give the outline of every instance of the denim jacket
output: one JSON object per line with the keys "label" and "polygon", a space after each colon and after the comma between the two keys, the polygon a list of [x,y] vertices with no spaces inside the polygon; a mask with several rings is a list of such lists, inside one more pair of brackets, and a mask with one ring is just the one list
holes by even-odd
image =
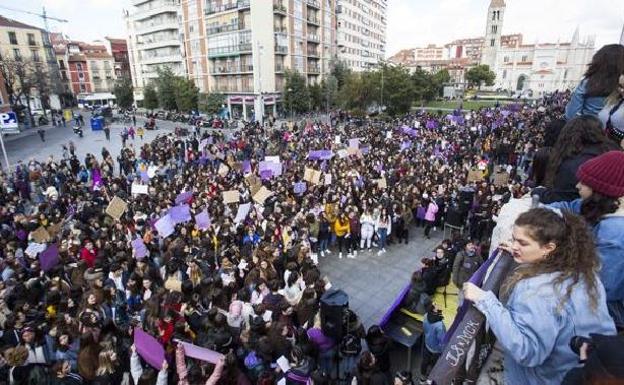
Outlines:
{"label": "denim jacket", "polygon": [[603,108],[605,104],[606,98],[601,96],[597,97],[585,97],[587,83],[587,79],[583,79],[572,93],[571,98],[566,107],[565,114],[566,120],[570,120],[577,116],[584,115],[590,115],[597,116]]}
{"label": "denim jacket", "polygon": [[490,291],[474,305],[486,316],[489,325],[503,348],[505,355],[505,383],[516,385],[559,385],[569,370],[577,366],[579,358],[569,347],[570,339],[577,335],[588,337],[590,333],[610,335],[615,334],[615,326],[607,310],[603,286],[598,281],[598,305],[596,310],[591,309],[586,287],[582,281],[573,286],[570,298],[562,304],[561,300],[571,282],[567,280],[557,286],[552,283],[559,273],[548,273],[518,281],[505,306]]}
{"label": "denim jacket", "polygon": [[[600,277],[606,291],[607,301],[624,301],[624,213],[615,213],[604,217],[593,229],[594,238],[596,243],[596,248],[601,261]],[[571,211],[576,214],[580,214],[582,201],[581,198],[570,202],[554,202],[547,207]]]}

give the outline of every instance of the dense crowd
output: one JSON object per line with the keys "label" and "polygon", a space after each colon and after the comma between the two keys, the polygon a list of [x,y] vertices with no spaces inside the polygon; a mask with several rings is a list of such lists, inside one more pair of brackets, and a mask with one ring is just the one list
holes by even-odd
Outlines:
{"label": "dense crowd", "polygon": [[[395,245],[437,235],[447,223],[458,229],[427,257],[412,282],[426,293],[451,282],[486,315],[496,336],[511,353],[510,377],[525,383],[549,383],[541,372],[535,375],[525,368],[546,362],[557,382],[572,365],[568,351],[549,361],[547,349],[530,359],[532,337],[549,333],[558,350],[563,341],[548,317],[540,317],[540,330],[526,330],[535,319],[515,319],[496,298],[465,283],[498,244],[490,241],[504,203],[512,205],[538,193],[544,203],[580,214],[594,230],[595,242],[578,215],[528,212],[519,218],[513,233],[514,245],[502,245],[520,260],[517,242],[537,242],[542,257],[568,252],[580,244],[561,243],[572,235],[589,254],[562,259],[579,267],[577,271],[560,265],[520,270],[511,281],[525,283],[532,274],[565,272],[559,286],[573,282],[564,297],[581,307],[589,291],[594,311],[564,335],[614,334],[624,323],[624,268],[621,259],[624,248],[620,199],[624,194],[624,163],[618,150],[624,128],[615,117],[622,110],[617,82],[624,71],[624,53],[610,96],[587,103],[579,102],[605,70],[591,74],[574,93],[555,93],[529,104],[513,104],[470,112],[415,112],[393,120],[355,119],[344,113],[335,115],[331,125],[309,119],[289,125],[263,127],[252,123],[239,130],[207,131],[198,126],[187,133],[164,134],[149,143],[134,138],[135,129],[124,130],[124,147],[117,156],[107,150],[78,159],[72,144],[60,159],[22,161],[0,180],[0,319],[4,377],[9,384],[119,384],[128,380],[138,384],[272,384],[284,379],[287,384],[346,382],[381,385],[390,381],[389,339],[376,324],[365,329],[355,313],[348,312],[349,334],[338,340],[329,336],[321,323],[319,300],[328,288],[319,269],[325,258],[383,258]],[[413,290],[410,307],[426,315],[425,330],[426,373],[443,348],[439,314],[431,302]],[[139,333],[146,332],[164,351],[163,360],[155,362]],[[508,305],[522,312],[527,305],[511,284]],[[199,346],[217,353],[212,359],[198,359],[189,352]],[[411,383],[411,373],[396,373],[395,384]],[[549,301],[530,311],[550,314]],[[555,228],[556,234],[536,232],[538,228]],[[592,117],[607,109],[607,121]],[[588,278],[600,268],[600,280]],[[589,190],[575,187],[579,179]],[[571,290],[581,281],[583,290]]]}

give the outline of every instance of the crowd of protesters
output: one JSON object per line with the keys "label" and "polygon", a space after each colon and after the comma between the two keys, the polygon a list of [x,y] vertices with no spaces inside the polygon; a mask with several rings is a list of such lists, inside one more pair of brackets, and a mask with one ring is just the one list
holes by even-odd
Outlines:
{"label": "crowd of protesters", "polygon": [[[0,318],[3,379],[10,384],[168,384],[274,384],[283,378],[288,385],[335,382],[382,385],[391,381],[388,339],[376,324],[366,329],[354,312],[348,312],[349,334],[337,340],[328,336],[321,322],[319,301],[327,286],[320,271],[326,258],[381,259],[398,244],[438,235],[450,221],[459,228],[430,255],[416,282],[425,282],[423,293],[452,282],[485,314],[509,359],[504,368],[512,383],[557,384],[576,363],[568,341],[574,335],[613,334],[624,325],[624,215],[621,204],[624,193],[624,163],[620,145],[624,136],[621,115],[624,54],[616,55],[613,47],[597,55],[578,91],[551,94],[531,104],[514,104],[468,112],[416,112],[393,120],[353,119],[347,114],[337,115],[331,125],[310,120],[272,128],[250,123],[240,130],[223,133],[192,129],[189,135],[169,134],[124,147],[116,157],[107,150],[79,161],[71,147],[61,159],[21,162],[0,180]],[[506,286],[504,302],[466,282],[489,254],[494,227],[504,221],[500,206],[524,201],[534,193],[558,212],[540,209],[520,215],[513,230],[513,244],[502,244],[521,265]],[[414,295],[412,308],[428,313],[424,326],[428,368],[442,350],[440,317],[434,306]],[[164,362],[150,364],[134,341],[138,329],[154,337],[165,350]],[[207,348],[223,355],[212,363],[188,357],[184,342]],[[617,76],[599,66],[618,57]],[[394,383],[411,384],[411,373],[396,373]],[[134,131],[124,129],[124,144]],[[109,210],[122,201],[122,211]]]}

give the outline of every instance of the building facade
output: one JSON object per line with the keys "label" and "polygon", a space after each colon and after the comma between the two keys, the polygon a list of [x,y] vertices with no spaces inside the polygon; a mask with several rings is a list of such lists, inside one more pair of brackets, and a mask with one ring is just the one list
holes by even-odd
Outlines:
{"label": "building facade", "polygon": [[129,58],[128,51],[128,47],[127,43],[125,39],[120,39],[116,38],[106,37],[103,43],[107,47],[107,52],[111,54],[114,60],[114,73],[116,78],[124,78],[131,79]]}
{"label": "building facade", "polygon": [[329,70],[331,60],[336,58],[336,0],[208,0],[182,0],[181,5],[181,30],[185,63],[189,78],[194,79],[200,91],[224,94],[230,116],[246,118],[275,114],[284,86],[284,73],[288,69],[302,73],[309,84],[318,84]]}
{"label": "building facade", "polygon": [[481,58],[481,64],[487,64],[496,74],[494,89],[501,89],[519,93],[531,93],[536,96],[546,92],[574,88],[582,78],[587,66],[590,62],[595,51],[595,39],[592,35],[581,40],[578,29],[574,33],[571,40],[567,42],[523,44],[521,35],[517,38],[503,42],[500,33],[503,27],[506,3],[502,0],[492,0],[488,10],[486,33],[483,45],[483,54]]}
{"label": "building facade", "polygon": [[[30,90],[30,103],[31,109],[56,108],[61,108],[58,96],[59,88],[59,76],[54,53],[52,47],[48,33],[40,28],[19,22],[15,20],[0,16],[0,57],[15,60],[19,60],[24,62],[26,67],[32,70],[36,67],[46,74],[50,91],[48,100],[49,105],[45,107],[36,87]],[[25,105],[27,101],[22,96],[20,104]],[[17,79],[16,88],[19,88],[19,82]],[[12,96],[8,94],[8,99]]]}
{"label": "building facade", "polygon": [[179,15],[180,5],[180,0],[131,0],[132,9],[124,12],[128,34],[127,41],[131,75],[135,91],[135,99],[142,100],[142,90],[149,81],[157,76],[157,68],[167,66],[177,75],[185,76],[186,72],[181,48]]}
{"label": "building facade", "polygon": [[338,58],[350,68],[355,71],[362,71],[369,69],[385,59],[386,49],[387,5],[387,0],[338,0],[336,11],[337,21]]}

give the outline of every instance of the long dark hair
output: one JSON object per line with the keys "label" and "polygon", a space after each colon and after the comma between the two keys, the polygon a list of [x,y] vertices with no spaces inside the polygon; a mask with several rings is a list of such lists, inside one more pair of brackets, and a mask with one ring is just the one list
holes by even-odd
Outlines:
{"label": "long dark hair", "polygon": [[620,75],[624,74],[624,46],[617,44],[611,44],[604,46],[595,53],[589,66],[584,76],[587,80],[587,83],[585,95],[590,97],[599,96],[608,97],[613,91],[617,89],[619,82],[618,80]]}
{"label": "long dark hair", "polygon": [[566,289],[565,295],[560,300],[558,305],[560,309],[569,299],[573,289],[581,280],[585,284],[591,308],[595,310],[598,305],[598,281],[596,273],[599,268],[599,260],[592,235],[583,219],[578,216],[565,211],[561,216],[552,210],[541,208],[536,208],[521,214],[515,222],[515,226],[524,227],[528,230],[529,236],[541,245],[553,242],[556,246],[555,250],[539,262],[520,265],[513,274],[504,284],[502,288],[502,296],[507,297],[511,292],[514,286],[521,280],[548,273],[559,273],[553,282],[556,288],[568,280],[572,281]]}
{"label": "long dark hair", "polygon": [[554,180],[563,161],[579,154],[585,149],[590,146],[597,147],[598,151],[601,153],[616,149],[612,141],[607,138],[602,129],[602,124],[600,120],[594,116],[584,115],[575,118],[569,121],[563,128],[549,156],[548,166],[544,180],[544,186],[551,188],[554,186]]}
{"label": "long dark hair", "polygon": [[605,196],[594,191],[588,199],[584,199],[581,205],[581,214],[590,225],[595,226],[603,217],[605,215],[613,213],[618,210],[620,204],[619,199]]}

